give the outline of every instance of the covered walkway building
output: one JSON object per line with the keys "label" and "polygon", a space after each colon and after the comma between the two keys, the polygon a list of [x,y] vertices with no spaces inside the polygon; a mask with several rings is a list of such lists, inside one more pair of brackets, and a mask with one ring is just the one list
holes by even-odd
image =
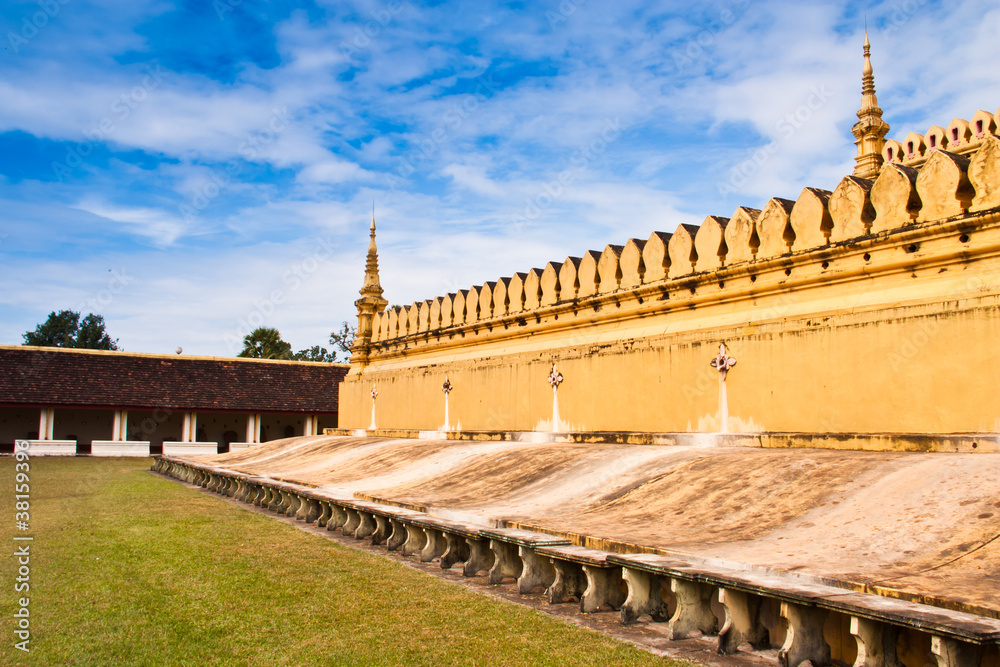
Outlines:
{"label": "covered walkway building", "polygon": [[316,434],[338,425],[338,386],[349,368],[345,365],[322,363],[218,357],[197,357],[22,346],[0,346],[0,446],[11,452],[15,440],[31,439],[33,454],[61,454],[126,455],[220,453],[279,438]]}

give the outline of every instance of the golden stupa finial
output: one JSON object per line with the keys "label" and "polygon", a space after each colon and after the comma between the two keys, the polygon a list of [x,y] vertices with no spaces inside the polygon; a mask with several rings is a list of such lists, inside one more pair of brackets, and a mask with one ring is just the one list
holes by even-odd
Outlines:
{"label": "golden stupa finial", "polygon": [[374,295],[379,297],[383,293],[378,272],[378,262],[377,247],[375,238],[376,234],[375,215],[375,205],[373,200],[373,208],[370,229],[370,238],[366,260],[364,284],[360,292],[362,296]]}
{"label": "golden stupa finial", "polygon": [[[865,29],[865,38],[863,47],[864,61],[862,83],[862,103],[861,110],[865,110],[869,108],[877,108],[877,98],[875,93],[873,68],[871,63],[870,52],[871,47],[866,26]],[[861,114],[859,110],[859,118]]]}
{"label": "golden stupa finial", "polygon": [[863,48],[864,62],[862,80],[862,96],[860,108],[857,112],[858,121],[852,128],[852,133],[855,137],[858,149],[854,176],[870,179],[876,178],[883,164],[882,151],[885,143],[884,139],[889,130],[889,125],[882,118],[883,110],[879,107],[874,84],[874,73],[870,55],[871,46],[867,29],[867,20],[865,17],[865,34]]}
{"label": "golden stupa finial", "polygon": [[370,227],[370,238],[365,266],[365,274],[363,286],[359,291],[361,298],[355,301],[358,313],[358,327],[352,350],[351,364],[366,364],[370,353],[373,330],[373,321],[376,314],[382,312],[388,303],[382,296],[383,290],[380,284],[377,249],[375,237],[376,232],[374,202]]}

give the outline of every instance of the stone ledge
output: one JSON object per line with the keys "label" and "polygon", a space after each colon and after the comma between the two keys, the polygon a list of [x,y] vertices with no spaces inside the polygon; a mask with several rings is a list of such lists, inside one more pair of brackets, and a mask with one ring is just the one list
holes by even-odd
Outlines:
{"label": "stone ledge", "polygon": [[413,439],[441,439],[471,441],[500,441],[534,443],[594,443],[699,447],[807,448],[871,451],[974,453],[1000,453],[1000,436],[993,433],[920,434],[916,433],[780,433],[671,433],[612,431],[563,432],[519,431],[424,431],[413,429],[328,429],[322,433],[327,436],[379,437]]}
{"label": "stone ledge", "polygon": [[163,454],[166,456],[183,456],[213,454],[218,453],[218,443],[214,442],[163,442]]}
{"label": "stone ledge", "polygon": [[696,581],[778,599],[784,602],[807,604],[852,615],[917,627],[979,644],[1000,642],[1000,620],[966,612],[868,593],[851,591],[828,585],[803,581],[777,573],[762,574],[748,571],[698,565],[668,557],[645,554],[628,555],[612,554],[607,559],[609,563],[691,581]]}
{"label": "stone ledge", "polygon": [[28,440],[29,446],[28,452],[29,456],[75,456],[77,452],[77,440]]}
{"label": "stone ledge", "polygon": [[[823,621],[828,610],[851,618],[851,632],[862,648],[877,649],[885,632],[892,639],[900,627],[910,627],[930,634],[935,654],[975,657],[976,661],[938,662],[946,665],[978,664],[978,654],[970,645],[987,646],[1000,644],[1000,619],[835,587],[780,572],[760,573],[738,565],[728,566],[679,555],[594,553],[574,547],[555,548],[560,540],[547,534],[514,529],[482,529],[477,537],[489,539],[495,562],[487,577],[494,586],[513,579],[522,596],[542,587],[555,602],[563,602],[564,594],[581,595],[581,611],[588,613],[606,605],[621,610],[622,624],[634,622],[642,613],[655,613],[664,605],[650,575],[665,578],[677,600],[677,609],[669,619],[668,632],[672,639],[683,639],[691,628],[719,636],[719,653],[737,652],[740,641],[757,636],[764,628],[758,604],[745,595],[779,601],[789,630],[777,659],[781,666],[800,663],[791,659],[804,651],[812,655],[816,664],[829,662],[830,652],[823,639]],[[418,555],[422,563],[440,559],[444,569],[453,563],[445,558],[454,545],[450,539],[446,546],[432,531],[440,529],[430,517],[411,517],[401,521],[412,526],[423,524],[432,529],[424,533],[407,529],[402,553],[407,556]],[[245,499],[234,486],[188,475],[195,470],[221,478],[246,479],[241,475],[194,462],[157,457],[152,469],[196,483],[221,494]],[[334,525],[326,530],[340,529],[360,540],[372,535],[373,545],[388,537],[386,524],[381,533],[370,517],[345,515],[347,523]],[[270,504],[269,509],[289,516],[298,508],[296,518],[309,522],[321,514],[304,512],[300,498],[283,496]],[[588,583],[585,590],[577,574],[553,562],[548,567],[545,552],[558,552],[557,560],[594,560],[583,564]],[[718,629],[710,602],[716,597],[725,608],[727,623]],[[630,590],[625,600],[610,574],[618,571]],[[360,508],[362,513],[376,509],[373,503],[345,501],[343,506]],[[267,485],[294,493],[291,484],[275,483]],[[475,569],[464,576],[475,576],[482,568]],[[471,551],[466,548],[464,558],[471,558]]]}
{"label": "stone ledge", "polygon": [[100,441],[94,440],[91,445],[91,456],[102,457],[146,457],[150,455],[150,441]]}

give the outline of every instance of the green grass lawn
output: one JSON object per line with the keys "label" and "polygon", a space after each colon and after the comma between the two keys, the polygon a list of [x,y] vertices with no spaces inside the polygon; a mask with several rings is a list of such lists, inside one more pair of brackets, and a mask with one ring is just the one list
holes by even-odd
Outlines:
{"label": "green grass lawn", "polygon": [[391,561],[353,550],[148,473],[149,459],[34,458],[30,462],[30,532],[14,530],[14,459],[0,458],[0,515],[7,524],[7,553],[14,552],[13,535],[31,534],[30,654],[16,650],[13,616],[20,593],[13,592],[17,565],[13,557],[3,558],[3,614],[0,623],[0,664],[65,665],[214,665],[524,664],[663,665],[669,661],[516,605],[491,600]]}

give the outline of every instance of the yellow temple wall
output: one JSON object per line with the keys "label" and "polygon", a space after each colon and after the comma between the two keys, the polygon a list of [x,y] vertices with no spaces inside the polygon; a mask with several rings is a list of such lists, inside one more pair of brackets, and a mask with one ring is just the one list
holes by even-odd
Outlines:
{"label": "yellow temple wall", "polygon": [[918,170],[889,163],[874,182],[847,176],[833,193],[807,188],[796,202],[774,199],[761,211],[739,208],[730,219],[710,216],[700,228],[687,226],[604,250],[376,316],[365,362],[355,363],[340,390],[341,426],[366,429],[372,420],[372,386],[378,387],[375,415],[377,428],[435,430],[444,426],[444,378],[452,383],[449,426],[467,431],[553,431],[553,392],[546,379],[554,363],[565,379],[558,389],[560,432],[620,431],[666,433],[718,433],[723,430],[719,372],[709,366],[722,342],[737,362],[725,381],[729,433],[842,433],[845,446],[859,446],[851,434],[972,434],[986,450],[996,449],[1000,424],[1000,352],[1000,138],[990,134],[970,158],[937,151]]}

